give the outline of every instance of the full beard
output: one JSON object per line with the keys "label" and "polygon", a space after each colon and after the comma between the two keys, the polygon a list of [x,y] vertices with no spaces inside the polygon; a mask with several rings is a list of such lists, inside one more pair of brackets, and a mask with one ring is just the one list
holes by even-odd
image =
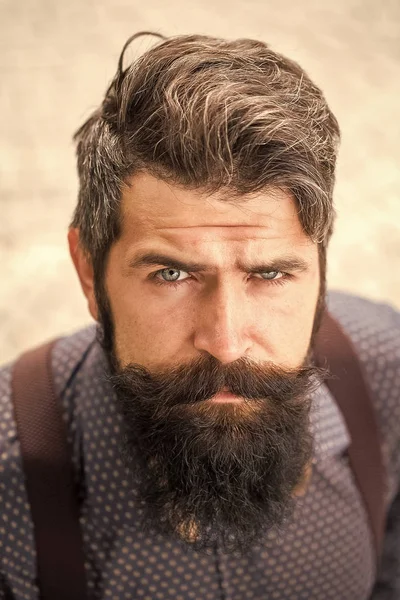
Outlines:
{"label": "full beard", "polygon": [[[203,357],[188,365],[152,372],[139,365],[131,364],[121,370],[110,352],[111,381],[117,394],[117,407],[123,418],[122,457],[131,474],[143,506],[142,528],[191,544],[198,551],[204,551],[218,544],[224,552],[246,553],[255,543],[261,543],[269,529],[281,526],[292,513],[294,505],[294,490],[302,479],[312,456],[313,442],[309,424],[311,393],[319,384],[323,372],[305,362],[300,369],[286,370],[270,364],[262,365],[246,358],[224,365],[212,357]],[[244,400],[240,403],[213,403],[208,400],[225,388]]]}

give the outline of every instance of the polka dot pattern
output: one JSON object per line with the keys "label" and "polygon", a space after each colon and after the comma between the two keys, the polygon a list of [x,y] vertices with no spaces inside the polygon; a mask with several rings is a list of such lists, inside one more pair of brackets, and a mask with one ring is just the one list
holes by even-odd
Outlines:
{"label": "polka dot pattern", "polygon": [[[240,600],[269,598],[279,600],[367,600],[388,600],[400,597],[400,501],[396,495],[399,489],[400,395],[400,315],[388,307],[337,293],[330,295],[330,308],[351,336],[362,360],[372,390],[382,434],[384,455],[389,479],[387,502],[389,517],[382,570],[376,583],[372,540],[365,512],[348,464],[346,452],[350,439],[343,417],[327,389],[323,386],[315,393],[312,416],[315,444],[312,480],[306,495],[298,501],[294,517],[281,532],[271,531],[260,546],[255,546],[246,557],[225,555],[218,547],[204,554],[197,553],[188,545],[179,544],[153,533],[144,533],[137,524],[142,508],[119,455],[118,440],[121,430],[121,420],[116,412],[114,394],[106,380],[106,363],[95,338],[94,328],[90,327],[58,342],[52,357],[56,389],[62,402],[73,454],[74,471],[79,490],[82,529],[90,600],[106,599],[175,600]],[[8,598],[6,590],[17,600],[37,600],[33,531],[21,467],[20,452],[10,401],[10,365],[0,373],[0,598]],[[387,595],[390,585],[393,591],[393,596]]]}

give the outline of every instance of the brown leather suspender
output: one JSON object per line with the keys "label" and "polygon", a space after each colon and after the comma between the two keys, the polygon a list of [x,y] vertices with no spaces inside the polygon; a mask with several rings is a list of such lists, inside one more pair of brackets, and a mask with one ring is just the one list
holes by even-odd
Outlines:
{"label": "brown leather suspender", "polygon": [[[26,353],[16,362],[13,375],[13,401],[28,496],[34,526],[36,546],[38,582],[42,600],[86,600],[86,591],[84,562],[77,496],[74,489],[71,457],[67,443],[67,435],[60,404],[54,393],[51,369],[51,352],[54,342]],[[326,312],[317,340],[315,350],[316,362],[321,366],[328,366],[333,377],[326,382],[343,414],[351,437],[349,452],[349,461],[366,508],[374,538],[377,558],[381,552],[384,528],[384,475],[378,431],[373,407],[357,356],[349,339],[334,319]]]}
{"label": "brown leather suspender", "polygon": [[54,392],[51,368],[51,351],[54,341],[24,354],[16,363],[14,367],[12,387],[14,410],[20,444],[28,498],[32,516],[36,546],[38,585],[42,600],[86,600],[86,591],[84,561],[77,496],[73,481],[72,461],[67,443],[67,431],[62,416],[62,407]]}
{"label": "brown leather suspender", "polygon": [[326,384],[334,397],[345,419],[350,435],[351,441],[348,452],[349,462],[351,467],[368,515],[373,536],[378,561],[381,554],[384,533],[385,519],[384,501],[385,497],[385,474],[382,458],[380,437],[374,409],[371,397],[363,375],[362,368],[352,343],[339,324],[326,312],[323,317],[322,325],[316,339],[315,352],[316,361],[319,366],[328,366],[332,377],[327,379]]}

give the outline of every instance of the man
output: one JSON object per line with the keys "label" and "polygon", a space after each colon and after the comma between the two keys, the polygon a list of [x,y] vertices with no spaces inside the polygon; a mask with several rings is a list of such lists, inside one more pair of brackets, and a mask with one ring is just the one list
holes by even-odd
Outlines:
{"label": "man", "polygon": [[[79,500],[89,598],[218,599],[274,598],[355,600],[400,597],[399,543],[400,317],[391,307],[338,293],[328,295],[329,310],[350,336],[365,370],[379,424],[387,483],[385,507],[388,516],[381,570],[376,574],[372,536],[363,504],[346,456],[351,439],[341,412],[322,380],[324,373],[314,363],[314,342],[325,306],[326,253],[334,219],[332,198],[339,133],[338,125],[321,92],[298,65],[254,40],[226,41],[197,35],[162,40],[129,67],[123,68],[123,51],[116,75],[102,103],[76,134],[80,187],[78,203],[68,235],[70,252],[96,326],[57,341],[52,354],[53,377],[67,423]],[[0,565],[5,598],[37,598],[34,541],[11,399],[11,365],[2,371],[1,435],[2,557]]]}

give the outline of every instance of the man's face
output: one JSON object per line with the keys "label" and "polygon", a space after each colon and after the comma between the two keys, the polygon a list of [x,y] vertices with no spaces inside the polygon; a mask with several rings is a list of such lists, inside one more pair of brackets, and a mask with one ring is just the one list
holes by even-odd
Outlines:
{"label": "man's face", "polygon": [[218,194],[211,196],[173,186],[145,174],[134,177],[124,189],[122,200],[122,235],[110,251],[105,280],[115,327],[115,351],[121,367],[135,362],[151,370],[188,363],[202,356],[210,355],[224,364],[246,357],[263,362],[267,361],[283,367],[297,368],[303,363],[309,346],[319,289],[318,248],[304,233],[298,218],[295,204],[289,194],[278,190],[258,194],[240,203],[219,200]]}
{"label": "man's face", "polygon": [[119,407],[125,427],[123,453],[146,506],[143,525],[195,544],[199,551],[219,542],[225,549],[246,551],[262,534],[287,516],[295,489],[303,477],[312,452],[312,441],[309,430],[310,391],[317,372],[307,362],[320,285],[318,249],[302,231],[294,202],[288,194],[278,190],[257,194],[240,203],[172,186],[147,175],[135,176],[124,190],[122,201],[122,234],[111,249],[105,275],[105,291],[109,302],[99,311],[104,330],[108,329],[104,311],[110,310],[114,331],[106,331],[114,346],[108,356]]}

